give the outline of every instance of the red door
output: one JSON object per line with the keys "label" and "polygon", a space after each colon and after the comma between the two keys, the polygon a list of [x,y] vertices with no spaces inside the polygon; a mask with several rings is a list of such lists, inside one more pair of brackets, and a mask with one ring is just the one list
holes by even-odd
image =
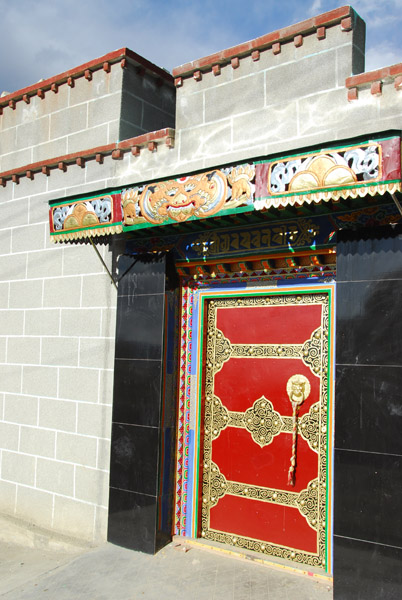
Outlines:
{"label": "red door", "polygon": [[204,380],[205,400],[202,514],[202,537],[209,539],[317,566],[325,565],[327,368],[328,364],[328,294],[308,293],[222,298],[209,301],[207,317],[206,363]]}

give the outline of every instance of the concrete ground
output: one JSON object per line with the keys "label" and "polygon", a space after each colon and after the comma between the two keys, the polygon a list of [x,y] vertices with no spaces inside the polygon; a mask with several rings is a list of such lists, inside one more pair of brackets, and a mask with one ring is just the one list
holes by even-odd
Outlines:
{"label": "concrete ground", "polygon": [[0,598],[6,600],[54,600],[127,600],[152,599],[177,600],[185,599],[197,600],[332,600],[332,588],[328,581],[292,573],[281,567],[276,568],[254,563],[249,560],[235,558],[225,553],[208,550],[175,541],[154,556],[124,549],[109,543],[97,548],[82,548],[57,540],[47,539],[44,533],[31,533],[27,536],[11,522],[0,520]]}

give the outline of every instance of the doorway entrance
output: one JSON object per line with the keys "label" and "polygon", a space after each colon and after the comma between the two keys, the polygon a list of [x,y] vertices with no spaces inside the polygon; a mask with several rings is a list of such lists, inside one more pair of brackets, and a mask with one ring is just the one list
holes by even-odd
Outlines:
{"label": "doorway entrance", "polygon": [[204,414],[201,439],[202,461],[201,519],[200,530],[203,538],[278,557],[325,568],[327,559],[328,477],[329,415],[328,402],[330,369],[329,346],[330,322],[330,292],[312,287],[287,292],[275,291],[255,294],[230,294],[206,300],[203,382],[203,398]]}

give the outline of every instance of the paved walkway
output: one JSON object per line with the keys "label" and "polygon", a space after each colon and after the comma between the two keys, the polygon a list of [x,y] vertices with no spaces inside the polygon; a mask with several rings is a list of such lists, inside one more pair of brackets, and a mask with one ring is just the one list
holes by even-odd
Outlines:
{"label": "paved walkway", "polygon": [[0,540],[0,598],[6,600],[103,600],[161,600],[278,600],[332,600],[332,589],[327,582],[254,563],[196,547],[180,545],[174,542],[154,556],[131,551],[109,544],[93,549],[53,547],[30,547],[21,544],[21,540]]}

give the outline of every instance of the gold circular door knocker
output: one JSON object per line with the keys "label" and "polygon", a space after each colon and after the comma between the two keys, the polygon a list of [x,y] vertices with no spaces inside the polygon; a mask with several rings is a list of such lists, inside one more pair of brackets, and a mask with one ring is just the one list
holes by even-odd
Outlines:
{"label": "gold circular door knocker", "polygon": [[293,486],[295,485],[296,468],[297,460],[297,438],[298,416],[299,408],[309,395],[311,390],[310,382],[304,375],[296,374],[289,378],[286,387],[287,393],[293,409],[292,441],[292,454],[290,462],[290,467],[288,473],[288,485]]}

